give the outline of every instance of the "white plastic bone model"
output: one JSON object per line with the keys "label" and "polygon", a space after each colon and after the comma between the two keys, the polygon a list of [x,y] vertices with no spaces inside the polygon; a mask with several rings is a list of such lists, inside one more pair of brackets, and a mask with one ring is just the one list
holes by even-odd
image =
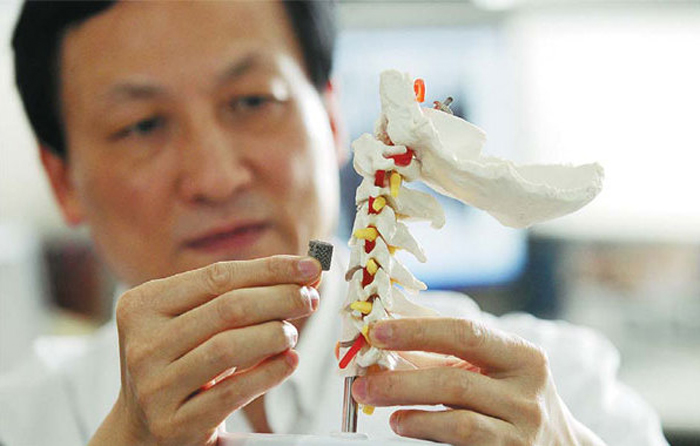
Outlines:
{"label": "white plastic bone model", "polygon": [[603,168],[597,164],[575,166],[553,165],[516,165],[509,161],[482,155],[481,151],[486,139],[483,131],[469,122],[437,109],[419,107],[414,90],[414,82],[408,74],[392,70],[381,73],[380,88],[382,111],[376,125],[374,135],[364,134],[353,142],[354,168],[364,178],[356,193],[357,213],[350,242],[351,254],[347,276],[349,291],[341,311],[343,328],[339,348],[341,374],[347,377],[363,375],[375,364],[384,369],[413,368],[411,362],[395,352],[382,350],[368,344],[367,337],[368,325],[377,320],[396,317],[422,317],[436,315],[433,311],[411,302],[395,284],[410,294],[426,288],[425,284],[413,276],[392,254],[398,249],[406,250],[422,262],[426,261],[423,249],[411,235],[403,220],[426,220],[439,229],[445,222],[443,209],[432,195],[402,186],[402,182],[421,181],[436,191],[488,212],[506,226],[521,228],[576,211],[591,201],[602,189]]}

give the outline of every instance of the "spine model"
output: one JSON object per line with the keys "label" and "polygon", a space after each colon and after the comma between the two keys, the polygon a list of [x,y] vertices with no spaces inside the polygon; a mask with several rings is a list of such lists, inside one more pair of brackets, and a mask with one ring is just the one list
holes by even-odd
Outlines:
{"label": "spine model", "polygon": [[[369,325],[379,320],[403,316],[433,316],[433,312],[409,301],[399,287],[410,294],[426,289],[426,285],[415,277],[394,255],[397,250],[406,250],[422,262],[426,261],[423,249],[410,233],[403,220],[426,220],[439,229],[444,223],[444,212],[433,195],[405,187],[404,183],[420,179],[420,161],[414,157],[414,151],[409,147],[393,144],[386,132],[386,122],[380,117],[374,135],[365,134],[353,143],[355,171],[364,178],[356,193],[357,212],[349,245],[351,249],[349,267],[345,278],[349,283],[348,294],[342,308],[343,334],[336,351],[343,376],[362,376],[373,369],[389,369],[412,368],[411,364],[396,353],[379,349],[370,345],[368,335]],[[416,82],[416,100],[422,103],[422,80]],[[371,412],[371,408],[365,407],[365,412]]]}
{"label": "spine model", "polygon": [[601,190],[604,172],[600,164],[568,165],[518,165],[508,160],[481,154],[487,136],[480,128],[450,113],[448,106],[452,99],[434,103],[435,107],[421,108],[426,88],[421,80],[413,81],[408,74],[388,69],[380,77],[380,95],[382,110],[373,135],[365,134],[353,142],[354,168],[364,178],[356,193],[357,213],[350,242],[351,256],[346,278],[349,282],[349,291],[341,311],[343,326],[337,353],[341,373],[349,380],[378,368],[389,369],[412,368],[413,364],[398,353],[379,349],[369,344],[367,333],[371,323],[384,319],[435,315],[432,311],[410,302],[402,292],[415,293],[427,287],[413,276],[393,255],[398,250],[408,251],[420,261],[426,261],[423,249],[411,235],[403,220],[428,220],[436,229],[443,226],[446,217],[433,195],[405,187],[405,183],[420,180],[436,192],[487,212],[505,226],[522,228],[574,212],[593,200]]}

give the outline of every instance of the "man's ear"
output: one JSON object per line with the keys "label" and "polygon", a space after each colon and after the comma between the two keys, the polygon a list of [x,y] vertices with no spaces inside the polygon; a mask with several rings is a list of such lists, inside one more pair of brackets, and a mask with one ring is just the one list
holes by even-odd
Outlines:
{"label": "man's ear", "polygon": [[62,157],[43,145],[40,148],[40,156],[43,167],[49,179],[53,193],[59,205],[64,219],[69,226],[77,226],[83,222],[84,217],[78,196],[71,177],[67,157]]}
{"label": "man's ear", "polygon": [[345,126],[341,116],[338,96],[337,91],[337,87],[332,80],[329,80],[326,85],[323,96],[330,123],[331,129],[333,133],[337,157],[340,169],[346,163],[348,158],[347,143],[347,135]]}

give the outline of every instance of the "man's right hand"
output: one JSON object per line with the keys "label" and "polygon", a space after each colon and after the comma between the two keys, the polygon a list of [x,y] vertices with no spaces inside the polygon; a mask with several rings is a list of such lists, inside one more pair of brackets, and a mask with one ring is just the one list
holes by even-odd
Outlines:
{"label": "man's right hand", "polygon": [[275,256],[256,260],[217,263],[204,268],[145,283],[123,294],[117,304],[117,322],[119,334],[122,387],[117,401],[91,441],[90,445],[107,444],[210,445],[216,444],[216,427],[231,413],[285,380],[297,367],[298,357],[294,350],[298,334],[294,326],[285,321],[310,315],[318,306],[318,293],[311,285],[318,282],[321,272],[320,264],[314,259],[289,256]]}

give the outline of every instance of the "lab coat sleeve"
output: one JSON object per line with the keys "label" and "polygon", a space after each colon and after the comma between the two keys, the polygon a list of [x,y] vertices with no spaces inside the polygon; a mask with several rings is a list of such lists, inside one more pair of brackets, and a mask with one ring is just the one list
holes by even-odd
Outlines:
{"label": "lab coat sleeve", "polygon": [[110,323],[91,336],[45,337],[36,340],[28,358],[8,374],[0,377],[0,446],[35,445],[69,446],[86,444],[112,406],[119,389],[119,361],[118,344],[115,323]]}
{"label": "lab coat sleeve", "polygon": [[573,325],[563,321],[549,321],[538,319],[528,314],[516,313],[498,317],[482,312],[470,298],[461,293],[425,293],[419,303],[435,308],[443,314],[480,321],[503,331],[516,334],[544,349],[548,357],[553,378],[559,394],[575,418],[592,430],[610,446],[652,446],[669,445],[663,435],[659,418],[653,409],[634,391],[617,378],[620,359],[618,351],[606,338],[594,330]]}
{"label": "lab coat sleeve", "polygon": [[5,446],[28,446],[41,445],[64,446],[85,444],[85,433],[81,431],[75,404],[71,399],[65,382],[59,374],[53,373],[37,357],[28,360],[8,374],[0,377],[0,445]]}
{"label": "lab coat sleeve", "polygon": [[564,322],[540,320],[530,315],[521,313],[503,316],[493,323],[504,331],[514,333],[543,348],[547,354],[555,384],[559,394],[576,419],[588,427],[610,446],[647,446],[668,445],[662,433],[660,421],[654,410],[635,392],[617,378],[620,359],[618,351],[609,341],[596,331]]}

